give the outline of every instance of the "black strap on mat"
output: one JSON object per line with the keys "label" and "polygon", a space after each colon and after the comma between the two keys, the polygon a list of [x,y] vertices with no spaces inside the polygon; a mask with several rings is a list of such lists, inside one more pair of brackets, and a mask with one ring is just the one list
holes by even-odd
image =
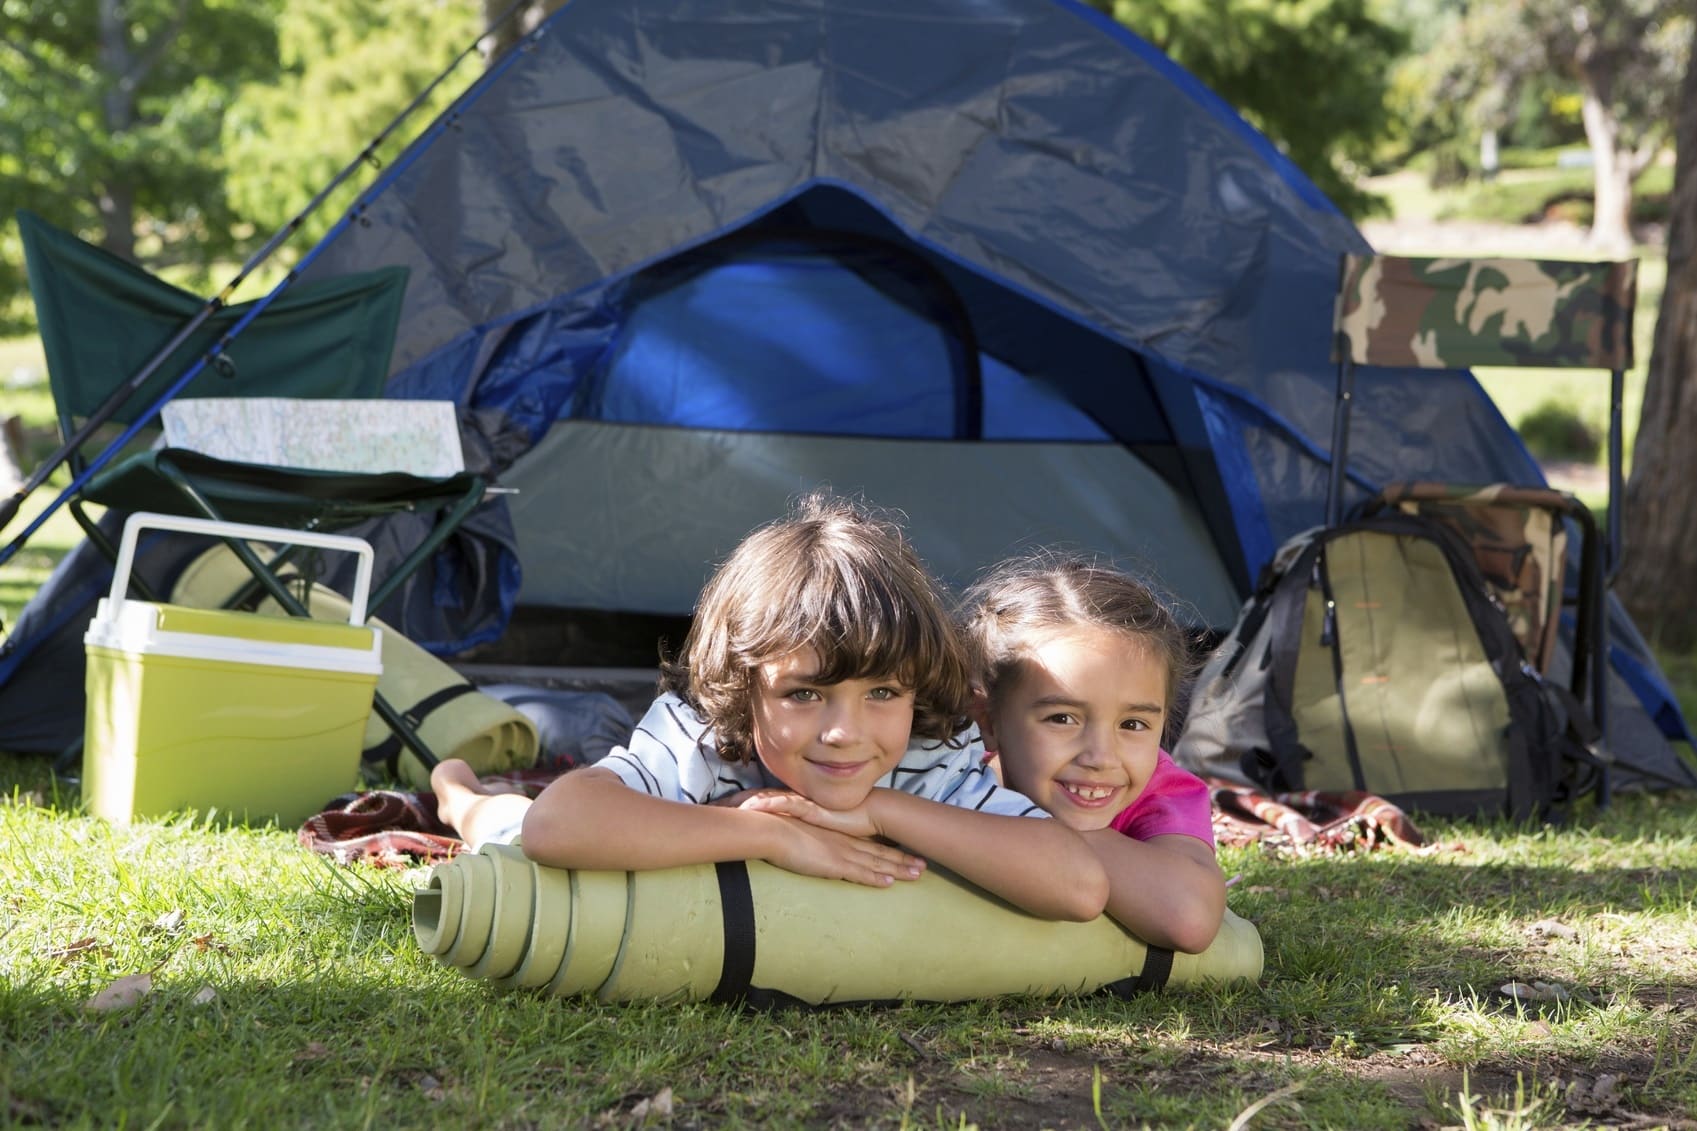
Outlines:
{"label": "black strap on mat", "polygon": [[[402,712],[402,717],[416,732],[424,720],[444,705],[478,689],[469,681],[443,687]],[[391,733],[386,739],[363,752],[362,759],[368,763],[383,763],[391,775],[398,774],[398,757],[402,748],[402,741],[398,736]]]}
{"label": "black strap on mat", "polygon": [[1170,976],[1174,959],[1174,952],[1170,949],[1149,945],[1147,949],[1144,963],[1140,972],[1136,975],[1107,984],[1104,989],[1120,998],[1128,998],[1138,993],[1157,991],[1165,987]]}
{"label": "black strap on mat", "polygon": [[720,1003],[742,1002],[748,997],[755,961],[755,926],[753,901],[746,863],[742,861],[728,861],[715,864],[723,920],[724,954],[720,980],[708,1000]]}

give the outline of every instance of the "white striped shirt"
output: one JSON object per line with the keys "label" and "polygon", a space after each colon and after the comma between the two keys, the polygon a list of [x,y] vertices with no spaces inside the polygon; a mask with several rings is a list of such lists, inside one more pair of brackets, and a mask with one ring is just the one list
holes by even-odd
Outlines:
{"label": "white striped shirt", "polygon": [[[628,747],[617,747],[594,765],[611,770],[629,787],[658,798],[704,804],[748,789],[786,788],[768,773],[757,759],[744,763],[725,762],[717,752],[712,729],[677,694],[661,693],[638,724]],[[966,734],[971,740],[958,748],[927,740],[914,740],[893,770],[878,780],[874,786],[892,788],[945,804],[1004,815],[1048,817],[1047,813],[1022,794],[999,785],[993,772],[984,763],[984,750],[975,728]]]}

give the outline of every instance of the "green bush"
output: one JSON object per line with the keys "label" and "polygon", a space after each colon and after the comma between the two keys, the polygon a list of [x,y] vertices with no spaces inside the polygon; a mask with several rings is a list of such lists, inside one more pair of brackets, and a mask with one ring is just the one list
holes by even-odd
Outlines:
{"label": "green bush", "polygon": [[1555,402],[1545,402],[1524,416],[1517,425],[1520,435],[1533,455],[1542,461],[1558,460],[1594,463],[1599,456],[1601,443],[1596,431],[1571,407]]}

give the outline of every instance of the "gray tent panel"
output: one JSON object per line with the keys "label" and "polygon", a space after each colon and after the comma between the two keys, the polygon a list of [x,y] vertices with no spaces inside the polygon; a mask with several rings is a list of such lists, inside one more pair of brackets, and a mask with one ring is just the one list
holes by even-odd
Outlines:
{"label": "gray tent panel", "polygon": [[1112,558],[1185,595],[1190,618],[1203,625],[1230,624],[1239,606],[1236,590],[1194,507],[1126,449],[1114,444],[960,443],[729,432],[568,421],[557,425],[502,478],[519,492],[509,500],[523,561],[547,565],[526,571],[520,600],[529,604],[687,614],[711,570],[746,532],[782,513],[788,499],[822,484],[903,512],[915,546],[932,570],[951,586],[962,587],[989,562],[1029,546],[1061,543]]}

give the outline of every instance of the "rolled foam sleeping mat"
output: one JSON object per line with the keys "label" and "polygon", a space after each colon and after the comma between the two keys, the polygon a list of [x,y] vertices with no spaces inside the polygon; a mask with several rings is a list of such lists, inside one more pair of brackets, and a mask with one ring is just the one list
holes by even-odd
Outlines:
{"label": "rolled foam sleeping mat", "polygon": [[537,865],[512,845],[487,845],[434,867],[425,887],[414,894],[412,925],[421,949],[472,977],[558,995],[592,994],[601,1000],[666,999],[822,1004],[898,1000],[955,1001],[1015,994],[1049,995],[1105,989],[1122,994],[1196,982],[1258,979],[1264,952],[1256,927],[1229,911],[1214,943],[1200,955],[1177,953],[1142,942],[1106,916],[1085,923],[1048,921],[1022,912],[940,868],[883,889],[798,875],[758,861],[635,872],[568,870]]}

